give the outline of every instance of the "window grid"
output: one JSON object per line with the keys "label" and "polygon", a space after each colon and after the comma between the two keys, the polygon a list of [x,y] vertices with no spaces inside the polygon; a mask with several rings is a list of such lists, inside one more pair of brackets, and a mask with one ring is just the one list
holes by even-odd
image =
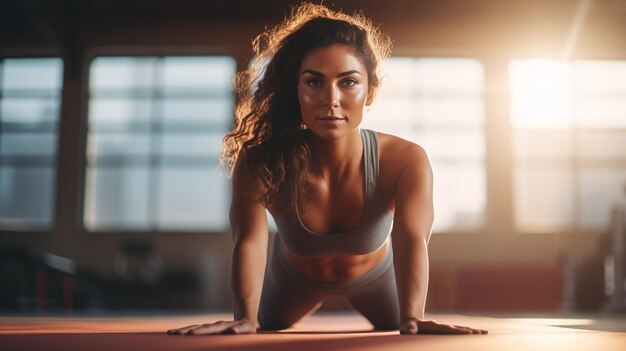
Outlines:
{"label": "window grid", "polygon": [[[621,78],[626,78],[626,61],[582,61],[564,62],[545,60],[514,60],[510,66],[513,105],[511,113],[515,139],[515,167],[514,180],[515,227],[518,232],[555,232],[567,230],[592,231],[605,229],[609,221],[611,207],[620,201],[626,181],[626,112],[626,84],[620,83]],[[526,105],[534,104],[536,109],[545,116],[543,122],[524,115],[519,105],[525,91],[520,91],[520,76],[524,74],[528,77],[543,70],[544,74],[563,81],[545,92],[548,99],[552,93],[563,97],[560,106],[552,106],[552,112],[561,112],[558,117],[540,110],[542,106],[540,99],[527,99]],[[593,114],[583,108],[586,101],[602,95],[603,100]],[[546,82],[538,78],[534,83],[537,89],[545,89]],[[546,176],[550,171],[552,179]],[[530,83],[526,90],[533,88]],[[552,186],[545,186],[544,181]]]}
{"label": "window grid", "polygon": [[[363,122],[363,127],[399,136],[424,147],[430,158],[435,179],[434,190],[435,218],[433,232],[476,232],[482,229],[485,223],[486,200],[484,76],[482,64],[478,60],[466,58],[420,58],[392,57],[385,62],[382,68],[384,85]],[[460,187],[461,183],[469,186]]]}
{"label": "window grid", "polygon": [[59,58],[36,57],[38,58],[0,58],[0,226],[3,230],[20,231],[50,231],[54,225],[54,205],[56,194],[55,184],[57,148],[57,130],[62,84],[63,61]]}
{"label": "window grid", "polygon": [[[153,66],[149,69],[142,67],[142,71],[151,70],[150,78],[145,78],[151,83],[131,87],[100,89],[91,80],[90,102],[126,97],[136,109],[138,100],[145,99],[146,105],[141,113],[144,117],[116,125],[114,119],[103,122],[96,112],[98,107],[90,107],[89,151],[87,157],[87,171],[88,187],[85,198],[85,227],[91,231],[113,230],[154,231],[166,230],[171,231],[222,231],[227,225],[227,180],[217,174],[218,156],[214,149],[232,122],[234,99],[229,79],[209,87],[173,87],[167,85],[166,70],[177,62],[183,68],[187,59],[201,61],[205,68],[214,65],[213,69],[229,71],[234,74],[235,65],[233,59],[226,57],[184,57],[163,56],[142,59]],[[114,173],[116,169],[120,174],[125,171],[135,175],[134,180],[125,175],[121,182],[132,183],[147,178],[145,189],[134,194],[135,200],[124,198],[118,202],[143,202],[144,210],[141,221],[130,223],[118,218],[100,220],[97,206],[105,202],[99,201],[97,192],[103,181],[97,179],[99,171],[101,179],[106,179],[105,172]],[[186,206],[180,194],[194,187],[205,194],[196,198],[207,212],[206,216],[213,216],[209,221],[202,219],[203,214],[194,209],[197,213],[187,217],[187,221],[173,217],[165,209],[174,197],[178,196],[177,207]],[[182,101],[182,108],[174,111],[176,116],[184,116],[185,101],[201,102],[218,100],[223,106],[214,110],[200,111],[201,117],[185,121],[179,118],[167,121],[165,115],[167,102]],[[99,146],[99,139],[108,137],[126,137],[133,140],[144,139],[140,151],[130,148],[124,153],[109,152]],[[173,192],[167,188],[175,177],[191,180]],[[197,176],[203,171],[209,176],[202,180]],[[180,146],[195,137],[195,142]],[[198,114],[197,105],[191,114]],[[203,146],[211,150],[203,151]],[[95,69],[92,64],[92,76]],[[212,115],[212,121],[206,119]]]}

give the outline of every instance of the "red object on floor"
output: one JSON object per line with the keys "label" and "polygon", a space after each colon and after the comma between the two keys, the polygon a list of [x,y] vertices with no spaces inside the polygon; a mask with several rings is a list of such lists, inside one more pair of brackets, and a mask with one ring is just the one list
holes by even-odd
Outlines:
{"label": "red object on floor", "polygon": [[558,311],[562,304],[563,292],[563,277],[560,267],[540,266],[542,267],[510,267],[488,268],[471,268],[463,271],[460,276],[459,287],[459,300],[458,309],[464,311]]}
{"label": "red object on floor", "polygon": [[500,311],[505,312],[518,311],[525,312],[532,311],[557,312],[562,308],[563,294],[563,274],[560,266],[553,265],[540,265],[536,266],[490,266],[466,267],[458,269],[450,267],[432,267],[431,269],[427,310],[436,311],[450,311],[469,312]]}

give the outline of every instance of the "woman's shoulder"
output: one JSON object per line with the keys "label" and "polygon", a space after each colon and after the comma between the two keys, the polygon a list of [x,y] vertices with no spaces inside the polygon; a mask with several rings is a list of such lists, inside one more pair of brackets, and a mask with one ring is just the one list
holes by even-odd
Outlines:
{"label": "woman's shoulder", "polygon": [[381,185],[386,199],[393,199],[398,183],[400,177],[404,170],[410,167],[416,167],[425,172],[430,172],[430,164],[425,150],[419,145],[415,143],[394,135],[378,132],[379,148],[379,164]]}
{"label": "woman's shoulder", "polygon": [[421,145],[394,135],[385,133],[377,132],[379,141],[379,155],[381,166],[388,163],[401,165],[404,166],[408,162],[428,162],[428,157],[425,149]]}
{"label": "woman's shoulder", "polygon": [[257,156],[258,150],[252,149],[250,151],[240,154],[233,168],[232,178],[233,180],[233,188],[243,190],[246,192],[258,195],[264,193],[266,189],[262,181],[258,178],[254,168],[254,160]]}

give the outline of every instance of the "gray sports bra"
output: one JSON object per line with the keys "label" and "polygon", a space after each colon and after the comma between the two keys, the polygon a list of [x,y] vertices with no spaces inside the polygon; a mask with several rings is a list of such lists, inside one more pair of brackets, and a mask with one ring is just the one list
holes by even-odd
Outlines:
{"label": "gray sports bra", "polygon": [[360,133],[364,145],[363,150],[365,178],[365,203],[363,216],[355,228],[345,232],[329,234],[319,234],[311,231],[304,226],[295,208],[282,208],[278,210],[275,220],[278,231],[277,238],[283,242],[290,251],[298,255],[312,257],[356,255],[366,254],[374,251],[380,247],[390,235],[393,218],[393,214],[388,208],[384,199],[379,179],[378,135],[375,131],[361,129]]}

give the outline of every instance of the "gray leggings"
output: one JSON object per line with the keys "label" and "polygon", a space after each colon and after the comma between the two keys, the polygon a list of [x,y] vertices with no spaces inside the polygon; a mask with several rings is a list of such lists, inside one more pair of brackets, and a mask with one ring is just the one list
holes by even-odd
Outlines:
{"label": "gray leggings", "polygon": [[302,318],[315,312],[321,305],[324,299],[329,296],[340,296],[346,299],[350,306],[369,320],[376,330],[392,330],[399,329],[400,318],[398,300],[393,264],[392,251],[390,247],[384,260],[372,270],[353,280],[345,282],[326,282],[315,280],[293,269],[285,260],[280,250],[280,239],[277,234],[274,240],[273,251],[265,276],[261,298],[258,318],[262,330],[278,330],[288,328]]}

